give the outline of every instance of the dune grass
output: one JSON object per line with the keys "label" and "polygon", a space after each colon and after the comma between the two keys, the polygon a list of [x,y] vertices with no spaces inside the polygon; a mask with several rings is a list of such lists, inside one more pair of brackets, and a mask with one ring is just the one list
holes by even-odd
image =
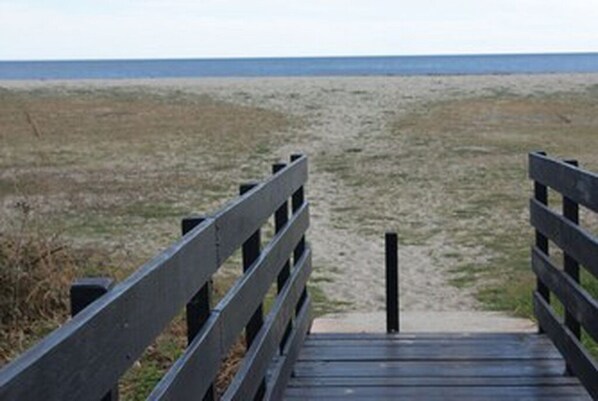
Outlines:
{"label": "dune grass", "polygon": [[[558,158],[577,158],[583,167],[597,172],[598,164],[596,130],[598,126],[598,90],[590,86],[585,92],[539,93],[523,97],[506,91],[485,96],[463,97],[420,105],[397,120],[379,140],[366,144],[358,151],[346,149],[331,153],[323,165],[325,170],[334,174],[356,189],[351,207],[352,219],[337,223],[373,237],[379,234],[380,223],[397,227],[402,245],[425,245],[445,250],[434,254],[436,262],[450,272],[450,284],[461,288],[473,290],[483,309],[506,311],[522,317],[533,317],[531,293],[536,283],[530,267],[530,248],[534,235],[528,221],[528,200],[533,186],[527,177],[527,153],[534,150],[543,150]],[[590,213],[582,213],[582,224],[598,234],[598,218]],[[584,287],[598,298],[598,287],[594,278],[584,273]],[[559,208],[561,200],[552,193],[550,200],[552,207]],[[584,336],[587,345],[596,351],[596,344]]]}
{"label": "dune grass", "polygon": [[[224,202],[237,195],[240,182],[263,177],[271,168],[273,150],[284,141],[289,129],[301,123],[288,116],[266,109],[229,104],[201,95],[190,95],[177,91],[149,92],[133,88],[97,89],[45,89],[0,91],[0,190],[2,225],[0,236],[0,268],[2,311],[3,334],[0,340],[0,362],[5,363],[62,323],[68,316],[68,287],[75,277],[106,275],[121,280],[148,259],[180,236],[180,219],[188,214],[213,212]],[[121,384],[122,399],[143,399],[186,346],[184,319],[180,315],[125,375]],[[215,278],[215,303],[240,274],[240,255],[234,255]],[[235,365],[234,357],[223,364],[230,375]],[[219,387],[228,380],[226,373],[219,378]]]}

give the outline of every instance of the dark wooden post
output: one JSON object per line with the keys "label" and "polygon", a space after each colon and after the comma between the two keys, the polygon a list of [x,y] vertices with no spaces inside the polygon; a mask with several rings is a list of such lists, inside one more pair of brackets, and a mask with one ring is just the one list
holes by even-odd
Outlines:
{"label": "dark wooden post", "polygon": [[[243,244],[242,249],[243,271],[246,272],[251,268],[254,261],[259,257],[261,250],[261,230],[257,229]],[[249,348],[260,329],[263,323],[263,307],[261,303],[251,318],[246,328],[246,337],[247,347]],[[254,188],[258,184],[253,182],[252,183],[248,183],[240,185],[240,194],[242,195]]]}
{"label": "dark wooden post", "polygon": [[[75,316],[89,305],[109,291],[114,285],[113,279],[108,278],[83,278],[75,281],[70,288],[70,296],[71,316]],[[118,391],[118,385],[115,385],[108,393],[101,398],[101,401],[118,401],[119,396]]]}
{"label": "dark wooden post", "polygon": [[[246,272],[251,269],[253,264],[259,257],[261,250],[261,229],[257,229],[243,244],[242,249],[243,271]],[[259,332],[263,324],[263,304],[260,304],[250,319],[250,320],[245,329],[246,339],[246,345],[248,350]],[[258,183],[252,182],[240,185],[240,194],[242,195],[248,192],[258,185]],[[254,398],[256,400],[262,399],[265,393],[266,387],[265,379],[263,379]]]}
{"label": "dark wooden post", "polygon": [[[292,196],[292,213],[295,214],[303,205],[305,201],[304,192],[304,186],[299,187]],[[293,263],[296,264],[303,254],[305,250],[305,236],[303,235],[300,240],[293,253]],[[296,309],[296,313],[299,312],[307,296],[307,291],[305,288],[297,304]],[[299,159],[304,156],[301,154],[294,154],[290,156],[291,163]]]}
{"label": "dark wooden post", "polygon": [[[186,307],[187,334],[188,344],[190,344],[196,336],[209,317],[211,309],[211,279],[197,292],[187,304]],[[205,220],[205,217],[201,216],[192,216],[183,219],[181,223],[182,235],[185,235]]]}
{"label": "dark wooden post", "polygon": [[[579,224],[579,205],[571,199],[563,195],[563,217],[575,224]],[[572,278],[576,283],[580,283],[580,276],[579,263],[570,255],[565,252],[563,253],[564,259],[564,272]],[[581,338],[581,329],[580,324],[570,312],[565,307],[565,324],[578,340]],[[564,160],[564,162],[577,167],[579,163],[575,160]],[[567,372],[571,375],[571,370],[569,366],[567,366]]]}
{"label": "dark wooden post", "polygon": [[[279,233],[286,225],[289,219],[288,210],[288,201],[286,201],[275,211],[275,233]],[[277,291],[279,294],[290,276],[290,261],[287,260],[281,270],[277,278]],[[283,353],[284,347],[292,329],[292,319],[291,319],[280,344],[280,353]],[[284,169],[287,165],[284,163],[277,163],[272,166],[273,175]]]}
{"label": "dark wooden post", "polygon": [[385,235],[385,248],[386,270],[386,319],[387,333],[397,333],[400,331],[399,320],[399,314],[398,261],[398,238],[396,232],[387,232]]}
{"label": "dark wooden post", "polygon": [[[186,306],[187,340],[189,345],[197,335],[209,317],[211,309],[211,300],[212,284],[210,279],[191,299]],[[191,231],[205,220],[205,216],[191,216],[181,220],[181,228],[183,236]],[[208,389],[202,401],[211,401],[215,400],[215,388],[213,383]]]}
{"label": "dark wooden post", "polygon": [[[548,202],[547,187],[536,181],[534,181],[534,199],[543,204],[547,206]],[[536,229],[535,232],[535,243],[538,249],[547,255],[549,255],[549,250],[548,239]],[[542,282],[540,278],[537,278],[536,283],[537,290],[540,295],[550,304],[550,295],[548,287]],[[541,326],[538,327],[540,333],[543,333],[543,330]],[[541,155],[546,155],[546,152],[537,152]]]}

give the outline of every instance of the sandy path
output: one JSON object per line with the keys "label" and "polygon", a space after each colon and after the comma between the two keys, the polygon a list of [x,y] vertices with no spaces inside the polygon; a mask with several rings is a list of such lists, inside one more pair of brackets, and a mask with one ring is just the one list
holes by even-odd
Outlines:
{"label": "sandy path", "polygon": [[[352,310],[361,311],[381,310],[384,306],[384,261],[383,232],[387,227],[381,224],[378,235],[364,236],[351,228],[338,227],[332,209],[344,207],[354,195],[354,189],[346,186],[342,180],[321,168],[319,162],[334,150],[376,145],[389,128],[389,124],[401,118],[402,113],[418,107],[425,107],[425,102],[461,96],[473,96],[507,88],[513,93],[526,94],[541,91],[573,90],[586,87],[588,79],[582,76],[545,76],[523,77],[512,76],[508,77],[451,77],[316,79],[264,80],[217,83],[209,90],[213,95],[228,101],[237,102],[239,89],[248,95],[244,102],[273,108],[301,116],[308,123],[297,131],[295,141],[279,151],[281,157],[298,149],[311,157],[311,171],[308,196],[312,204],[313,217],[310,238],[313,246],[316,270],[315,276],[332,277],[332,282],[324,281],[320,284],[332,299],[349,302]],[[449,260],[437,256],[447,251],[444,238],[451,233],[442,233],[420,245],[402,245],[400,249],[401,273],[401,309],[416,311],[465,311],[479,308],[470,289],[456,288],[448,283]],[[435,218],[421,208],[419,218],[424,224]],[[418,199],[413,199],[412,210],[417,210]],[[595,82],[598,76],[591,76]]]}
{"label": "sandy path", "polygon": [[[225,101],[273,109],[297,116],[304,122],[292,130],[293,139],[277,151],[277,156],[284,157],[299,149],[311,158],[308,198],[312,204],[312,226],[309,238],[314,248],[315,277],[331,299],[350,303],[348,309],[359,311],[382,310],[383,306],[383,233],[387,227],[381,224],[376,235],[363,235],[354,228],[360,223],[344,224],[351,219],[350,210],[345,213],[343,222],[338,221],[338,210],[354,201],[355,191],[334,173],[322,167],[324,161],[333,153],[356,147],[385,146],[381,138],[388,132],[390,124],[398,120],[406,111],[425,107],[426,102],[463,96],[491,94],[504,89],[516,94],[526,94],[541,91],[547,92],[585,88],[590,82],[598,82],[598,75],[547,75],[541,76],[417,77],[341,78],[213,79],[197,79],[71,82],[47,84],[3,82],[2,86],[66,85],[103,86],[134,86],[157,91],[176,89],[206,94]],[[403,309],[415,311],[462,311],[478,308],[470,290],[459,289],[450,285],[448,279],[448,263],[436,256],[446,251],[445,240],[447,233],[440,233],[421,244],[400,246],[401,276],[401,305]],[[417,206],[421,200],[411,199],[405,210],[420,211],[414,218],[421,220],[421,224],[429,224],[437,218]],[[367,184],[362,190],[368,191]]]}
{"label": "sandy path", "polygon": [[[336,176],[319,168],[319,159],[326,157],[331,150],[364,146],[364,135],[368,137],[367,141],[375,142],[377,136],[385,132],[389,123],[400,117],[401,111],[419,101],[430,99],[423,87],[404,85],[409,81],[395,82],[395,87],[388,87],[385,80],[359,79],[336,80],[322,79],[314,85],[314,81],[293,82],[288,84],[270,82],[266,87],[274,92],[263,94],[264,87],[243,87],[250,95],[252,105],[261,104],[301,116],[308,122],[296,136],[298,140],[278,152],[282,156],[298,149],[308,154],[312,161],[308,197],[312,203],[312,226],[310,237],[314,250],[316,271],[315,276],[332,277],[332,281],[325,281],[320,284],[328,296],[335,300],[349,303],[353,310],[369,311],[382,309],[384,304],[384,252],[382,238],[385,227],[381,225],[378,237],[366,237],[350,229],[343,229],[335,224],[332,208],[343,208],[354,195],[354,189],[349,188]],[[406,309],[419,310],[471,309],[474,305],[473,297],[447,284],[444,272],[435,265],[432,256],[433,249],[428,246],[402,246],[400,250],[402,307]],[[234,97],[222,96],[222,91],[218,96],[229,101],[235,101]],[[422,83],[425,88],[430,87],[430,81]],[[289,96],[293,101],[284,101]]]}

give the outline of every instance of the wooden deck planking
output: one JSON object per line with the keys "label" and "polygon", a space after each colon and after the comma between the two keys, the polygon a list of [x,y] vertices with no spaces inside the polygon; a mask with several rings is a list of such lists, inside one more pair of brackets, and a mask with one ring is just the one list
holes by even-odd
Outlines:
{"label": "wooden deck planking", "polygon": [[491,333],[487,334],[397,334],[393,335],[375,334],[313,334],[307,337],[294,369],[294,374],[286,390],[285,400],[325,400],[329,399],[392,400],[581,400],[591,401],[591,397],[575,377],[564,376],[565,364],[559,353],[545,335],[516,333],[512,334]]}

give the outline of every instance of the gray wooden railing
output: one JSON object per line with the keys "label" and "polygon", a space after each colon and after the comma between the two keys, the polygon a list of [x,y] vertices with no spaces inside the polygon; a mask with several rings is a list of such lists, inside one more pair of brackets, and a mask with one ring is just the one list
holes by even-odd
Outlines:
{"label": "gray wooden railing", "polygon": [[[311,324],[310,305],[306,284],[311,272],[311,251],[303,238],[309,223],[308,205],[304,199],[303,187],[307,180],[307,158],[294,154],[289,164],[273,165],[274,174],[264,182],[241,186],[241,196],[212,216],[201,218],[193,217],[184,220],[182,238],[113,288],[106,282],[82,281],[72,287],[73,318],[0,371],[0,400],[113,400],[117,398],[116,385],[121,377],[174,318],[186,308],[188,347],[151,392],[150,400],[193,400],[214,398],[214,383],[222,361],[237,338],[245,331],[247,350],[238,371],[221,398],[228,400],[280,399],[304,338]],[[244,273],[218,304],[212,307],[210,281],[223,262],[242,247]],[[260,229],[272,215],[275,219],[275,235],[261,250]],[[268,315],[264,316],[261,306],[270,287],[276,280],[278,293]]]}
{"label": "gray wooden railing", "polygon": [[[540,330],[548,335],[562,354],[568,365],[568,371],[577,376],[594,399],[598,399],[598,365],[581,343],[582,327],[594,341],[598,341],[598,303],[594,297],[584,289],[580,280],[580,268],[584,268],[588,273],[598,279],[598,242],[596,236],[579,225],[579,206],[585,207],[594,213],[598,212],[598,175],[579,168],[576,161],[561,161],[547,156],[542,151],[529,154],[529,176],[534,182],[534,196],[530,201],[530,221],[535,228],[536,242],[532,249],[532,267],[537,277],[537,288],[534,294],[534,308]],[[558,192],[562,198],[562,214],[554,210],[548,206],[548,189]],[[549,241],[563,251],[562,270],[549,254]],[[558,299],[564,307],[564,319],[560,318],[551,305],[551,293]]]}

